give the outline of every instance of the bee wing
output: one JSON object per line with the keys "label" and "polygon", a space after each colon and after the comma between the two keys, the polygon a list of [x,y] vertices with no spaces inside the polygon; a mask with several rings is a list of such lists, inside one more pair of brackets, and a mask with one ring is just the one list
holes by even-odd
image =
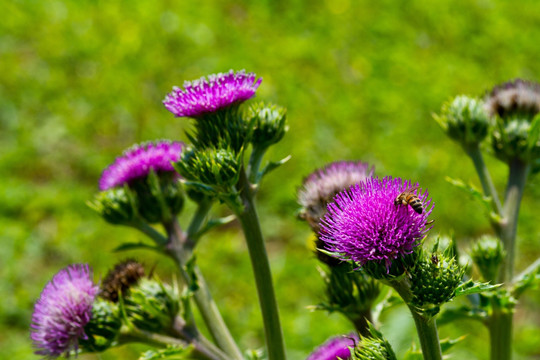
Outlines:
{"label": "bee wing", "polygon": [[413,186],[405,190],[404,193],[405,193],[409,194],[414,192],[419,189],[419,185],[414,185],[416,186]]}

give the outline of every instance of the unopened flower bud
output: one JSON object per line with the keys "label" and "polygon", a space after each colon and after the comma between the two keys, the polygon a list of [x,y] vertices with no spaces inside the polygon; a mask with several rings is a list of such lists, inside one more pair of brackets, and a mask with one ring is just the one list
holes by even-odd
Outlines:
{"label": "unopened flower bud", "polygon": [[140,280],[136,286],[130,288],[129,295],[124,298],[124,307],[129,320],[139,329],[158,333],[169,332],[176,316],[180,310],[179,295],[171,287],[156,280],[144,278]]}
{"label": "unopened flower bud", "polygon": [[455,257],[450,257],[442,253],[434,252],[431,254],[423,253],[410,273],[411,277],[411,290],[413,295],[412,304],[422,311],[434,316],[439,312],[439,306],[453,299],[456,290],[462,279],[464,274],[464,270],[458,263]]}
{"label": "unopened flower bud", "polygon": [[351,355],[350,360],[397,360],[396,356],[389,342],[384,337],[381,332],[377,331],[371,324],[370,329],[370,336],[362,336],[360,340],[355,347]]}
{"label": "unopened flower bud", "polygon": [[136,218],[138,214],[138,209],[137,200],[133,193],[128,188],[113,188],[96,194],[94,200],[87,204],[108,222],[112,224],[128,224]]}
{"label": "unopened flower bud", "polygon": [[440,115],[434,115],[435,119],[447,134],[451,138],[466,147],[478,144],[485,139],[488,134],[489,124],[488,116],[484,108],[484,104],[481,100],[461,95],[443,104]]}
{"label": "unopened flower bud", "polygon": [[288,127],[286,123],[286,111],[284,108],[274,105],[268,106],[263,103],[258,103],[251,107],[248,115],[250,119],[248,121],[254,126],[251,142],[253,146],[265,149],[271,145],[280,141],[288,130]]}
{"label": "unopened flower bud", "polygon": [[496,278],[500,267],[505,257],[505,252],[499,239],[493,236],[482,236],[474,245],[471,252],[471,256],[475,265],[476,265],[484,280],[493,282]]}

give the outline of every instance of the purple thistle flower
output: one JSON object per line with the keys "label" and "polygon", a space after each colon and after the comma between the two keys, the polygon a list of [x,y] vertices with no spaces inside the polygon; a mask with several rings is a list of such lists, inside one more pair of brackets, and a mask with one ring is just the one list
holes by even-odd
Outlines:
{"label": "purple thistle flower", "polygon": [[308,360],[339,360],[338,359],[346,360],[350,358],[351,354],[349,347],[354,348],[359,340],[358,336],[353,333],[346,336],[340,336],[331,338],[309,355]]}
{"label": "purple thistle flower", "polygon": [[172,92],[165,97],[163,103],[167,109],[177,117],[197,117],[209,113],[211,113],[234,104],[243,102],[254,96],[256,91],[262,81],[262,77],[257,79],[255,73],[247,73],[243,70],[236,73],[231,69],[230,72],[225,74],[221,73],[207,76],[208,80],[203,77],[198,80],[184,82],[184,89],[174,86]]}
{"label": "purple thistle flower", "polygon": [[78,348],[78,342],[80,338],[87,339],[83,328],[91,320],[93,302],[99,290],[98,286],[93,283],[91,268],[86,264],[75,264],[60,270],[46,286],[35,304],[31,327],[31,338],[37,350],[36,354],[43,355],[49,358],[54,358]]}
{"label": "purple thistle flower", "polygon": [[373,175],[373,169],[366,163],[358,161],[338,161],[329,164],[313,172],[304,179],[303,185],[298,191],[298,201],[302,208],[301,216],[306,220],[316,233],[319,229],[319,221],[323,217],[327,210],[327,205],[334,197],[338,193],[350,187],[363,181],[367,178]]}
{"label": "purple thistle flower", "polygon": [[103,172],[99,182],[99,188],[102,191],[128,183],[135,179],[146,177],[152,168],[156,172],[175,172],[172,163],[180,160],[181,152],[185,145],[181,142],[174,142],[163,140],[165,141],[149,142],[136,145],[129,149],[121,156],[116,158],[115,162],[107,167]]}
{"label": "purple thistle flower", "polygon": [[422,203],[423,210],[419,214],[410,205],[396,204],[395,200],[402,193],[414,187],[410,181],[404,181],[399,178],[386,177],[382,179],[371,177],[360,184],[338,194],[328,206],[328,211],[321,223],[320,239],[325,242],[327,249],[338,254],[342,260],[352,260],[362,265],[372,261],[379,263],[384,262],[388,271],[393,260],[411,253],[430,228],[426,222],[433,208],[431,199],[428,200],[428,192],[421,193],[420,189],[412,191]]}

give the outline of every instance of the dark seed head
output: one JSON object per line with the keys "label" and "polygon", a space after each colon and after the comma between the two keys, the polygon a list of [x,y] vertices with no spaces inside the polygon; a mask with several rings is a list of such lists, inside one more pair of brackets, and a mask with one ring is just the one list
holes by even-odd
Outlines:
{"label": "dark seed head", "polygon": [[129,288],[137,284],[138,282],[145,274],[143,265],[132,259],[128,259],[117,264],[107,275],[101,286],[100,296],[105,299],[117,303],[120,295],[125,296],[129,290]]}

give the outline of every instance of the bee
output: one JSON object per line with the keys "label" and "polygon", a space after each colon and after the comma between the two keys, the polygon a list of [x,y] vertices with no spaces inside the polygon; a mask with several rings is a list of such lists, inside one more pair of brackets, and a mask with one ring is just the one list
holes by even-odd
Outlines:
{"label": "bee", "polygon": [[413,210],[418,214],[422,214],[423,210],[423,204],[417,195],[413,194],[420,186],[415,186],[408,189],[398,195],[394,201],[395,206],[402,205],[410,205]]}

